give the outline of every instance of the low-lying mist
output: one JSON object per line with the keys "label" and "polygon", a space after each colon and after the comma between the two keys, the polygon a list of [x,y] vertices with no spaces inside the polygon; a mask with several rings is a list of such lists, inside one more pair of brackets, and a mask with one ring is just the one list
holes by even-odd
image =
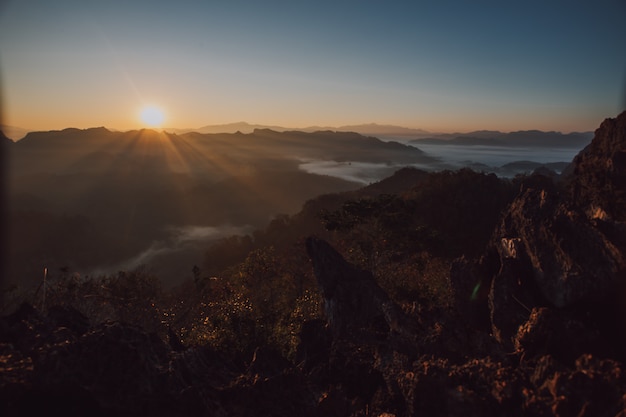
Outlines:
{"label": "low-lying mist", "polygon": [[251,233],[254,228],[248,225],[240,226],[227,225],[217,226],[200,226],[189,225],[185,226],[169,226],[164,229],[166,237],[152,242],[143,250],[135,256],[117,264],[99,266],[91,271],[86,275],[97,276],[114,274],[120,271],[128,271],[147,266],[152,272],[156,272],[166,286],[178,283],[183,279],[191,277],[193,266],[202,263],[203,253],[210,244],[224,237],[235,235],[245,235]]}
{"label": "low-lying mist", "polygon": [[307,173],[330,176],[366,185],[380,180],[391,175],[402,166],[394,164],[376,163],[351,161],[345,162],[322,160],[307,161],[300,164],[298,168]]}
{"label": "low-lying mist", "polygon": [[394,140],[387,141],[351,132],[279,132],[259,128],[248,134],[172,134],[147,130],[119,132],[96,128],[32,133],[20,141],[7,143],[10,211],[9,272],[7,281],[27,286],[39,284],[42,270],[77,272],[84,276],[112,274],[145,266],[168,285],[191,277],[194,265],[201,266],[212,242],[224,236],[250,234],[254,228],[263,229],[276,215],[297,213],[306,201],[321,195],[350,191],[386,178],[403,167],[413,167],[427,171],[454,170],[464,167],[505,176],[531,172],[543,164],[558,172],[578,151],[572,147],[542,146],[521,148],[512,146],[472,146],[449,142],[417,143],[405,137],[405,144]]}
{"label": "low-lying mist", "polygon": [[570,162],[578,151],[572,148],[556,148],[552,149],[527,147],[521,148],[481,145],[477,146],[426,144],[419,147],[432,159],[428,162],[422,163],[401,164],[388,162],[378,163],[370,162],[322,160],[307,160],[299,164],[299,169],[308,173],[329,176],[365,185],[376,182],[388,177],[402,167],[409,166],[427,171],[455,170],[465,167],[469,167],[480,172],[494,173],[502,177],[513,177],[518,174],[530,173],[540,166],[544,166],[558,173]]}

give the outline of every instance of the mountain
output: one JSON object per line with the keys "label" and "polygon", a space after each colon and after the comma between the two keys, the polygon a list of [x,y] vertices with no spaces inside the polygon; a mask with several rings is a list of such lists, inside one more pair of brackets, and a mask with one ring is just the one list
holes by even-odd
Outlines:
{"label": "mountain", "polygon": [[[442,133],[436,134],[426,130],[393,125],[372,123],[336,126],[311,126],[299,128],[294,128],[272,125],[252,124],[242,121],[228,124],[207,125],[197,128],[163,128],[158,131],[182,134],[194,132],[208,134],[234,133],[238,132],[248,134],[257,129],[261,130],[268,129],[278,132],[297,131],[313,133],[319,131],[353,132],[368,136],[379,136],[385,138],[411,138],[416,140],[415,144],[424,143],[441,144],[444,140],[446,144],[484,145],[537,146],[558,146],[583,147],[591,138],[594,132],[573,132],[565,135],[559,132],[545,132],[534,130],[504,133],[497,131],[482,130],[464,133]],[[25,137],[31,130],[10,126],[0,125],[0,129],[10,138],[17,141]]]}
{"label": "mountain", "polygon": [[10,138],[5,135],[3,131],[0,130],[0,141],[1,145],[0,146],[10,146],[14,141]]}
{"label": "mountain", "polygon": [[82,130],[72,128],[58,131],[28,133],[26,137],[16,143],[15,156],[19,162],[15,168],[25,172],[54,170],[73,171],[94,169],[100,163],[104,163],[107,157],[115,156],[114,163],[120,164],[142,154],[142,164],[152,164],[156,170],[193,171],[199,167],[206,170],[209,166],[228,165],[234,172],[248,164],[256,165],[275,160],[299,162],[303,160],[325,160],[379,163],[426,163],[435,161],[418,149],[394,142],[386,142],[351,132],[312,132],[288,131],[280,132],[269,129],[255,129],[250,133],[203,134],[195,132],[177,134],[144,129],[136,131],[116,132],[100,127]]}
{"label": "mountain", "polygon": [[370,124],[346,125],[338,127],[320,127],[316,126],[308,127],[304,130],[309,131],[324,130],[343,131],[356,132],[364,135],[381,136],[403,136],[418,137],[426,135],[433,135],[429,132],[421,129],[415,129],[392,125],[382,125],[374,123],[368,123]]}
{"label": "mountain", "polygon": [[209,125],[194,129],[187,129],[165,128],[164,131],[181,134],[182,133],[196,132],[201,133],[233,133],[237,132],[246,133],[250,133],[257,129],[268,129],[279,132],[292,131],[310,132],[323,131],[332,131],[355,132],[364,135],[368,135],[375,136],[379,135],[386,136],[407,136],[418,137],[431,134],[430,132],[420,129],[414,129],[391,125],[381,125],[374,123],[354,125],[346,125],[338,127],[322,126],[310,126],[302,128],[287,128],[287,127],[252,124],[244,122],[238,122],[229,124]]}
{"label": "mountain", "polygon": [[[171,284],[181,280],[189,268],[188,263],[201,263],[203,246],[215,238],[194,237],[181,242],[181,236],[188,230],[213,230],[210,236],[218,236],[235,226],[242,228],[262,227],[277,214],[291,214],[297,212],[304,202],[321,194],[357,189],[365,182],[354,176],[337,174],[337,170],[350,170],[352,164],[390,173],[404,164],[429,163],[432,159],[416,148],[353,133],[319,132],[278,132],[268,129],[255,129],[252,133],[214,134],[189,133],[177,134],[144,129],[119,133],[100,127],[82,130],[71,128],[58,131],[32,132],[10,146],[7,187],[10,215],[11,281],[32,282],[39,278],[42,268],[55,265],[87,273],[91,271],[111,271],[118,267],[159,261],[164,280]],[[72,236],[60,241],[58,237],[64,230]],[[190,252],[197,260],[190,262]]]}
{"label": "mountain", "polygon": [[325,131],[342,132],[353,132],[368,136],[374,136],[386,138],[413,138],[412,144],[419,147],[419,144],[445,144],[499,146],[532,147],[560,147],[581,148],[587,145],[593,136],[593,132],[574,132],[565,134],[560,132],[531,130],[504,133],[499,131],[482,130],[463,133],[447,133],[437,134],[421,129],[408,128],[394,125],[383,125],[374,123],[351,125],[343,125],[338,127],[324,126],[310,126],[303,128],[291,128],[253,124],[240,122],[231,124],[209,125],[195,129],[163,129],[178,134],[191,132],[206,133],[252,133],[255,129],[262,130],[268,129],[278,132],[294,131],[309,132]]}
{"label": "mountain", "polygon": [[[0,320],[3,360],[0,364],[0,403],[6,416],[53,414],[100,415],[367,416],[625,416],[626,302],[626,112],[603,122],[589,145],[577,155],[568,174],[558,182],[539,173],[510,180],[468,170],[428,173],[407,167],[374,186],[312,198],[297,215],[276,217],[264,231],[222,239],[206,256],[217,261],[235,260],[214,270],[194,266],[189,281],[164,295],[153,275],[143,270],[90,279],[66,273],[53,274],[30,299]],[[277,134],[258,130],[257,139]],[[72,237],[67,233],[56,233],[59,241]]]}
{"label": "mountain", "polygon": [[228,124],[208,125],[194,129],[188,129],[166,128],[162,129],[165,131],[180,134],[192,132],[207,134],[232,133],[240,132],[241,133],[251,133],[256,129],[269,129],[280,132],[290,130],[286,128],[278,126],[261,125],[255,124],[250,124],[246,122],[237,122]]}
{"label": "mountain", "polygon": [[19,127],[4,125],[0,125],[0,131],[1,131],[8,137],[14,141],[20,140],[22,138],[27,134],[30,130]]}
{"label": "mountain", "polygon": [[558,132],[546,132],[534,130],[504,133],[496,131],[479,131],[461,134],[445,134],[412,140],[410,143],[418,146],[422,144],[449,145],[473,145],[496,146],[527,147],[552,148],[564,147],[580,149],[587,145],[593,137],[593,132],[576,132],[565,134]]}

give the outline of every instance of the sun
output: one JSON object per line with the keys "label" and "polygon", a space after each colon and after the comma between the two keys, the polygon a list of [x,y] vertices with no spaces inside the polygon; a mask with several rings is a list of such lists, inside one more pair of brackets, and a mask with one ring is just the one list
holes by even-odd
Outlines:
{"label": "sun", "polygon": [[143,123],[151,127],[160,127],[165,119],[163,111],[159,108],[155,106],[145,106],[141,111],[140,117]]}

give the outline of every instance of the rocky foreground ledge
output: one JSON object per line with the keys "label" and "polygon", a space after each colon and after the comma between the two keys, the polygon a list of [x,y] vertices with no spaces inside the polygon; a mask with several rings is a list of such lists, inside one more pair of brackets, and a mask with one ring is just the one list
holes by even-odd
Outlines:
{"label": "rocky foreground ledge", "polygon": [[232,357],[205,347],[186,347],[173,341],[169,343],[135,326],[117,322],[92,325],[77,311],[67,307],[50,307],[45,313],[25,304],[9,316],[0,318],[0,414],[4,416],[54,415],[161,416],[545,416],[626,416],[626,377],[623,364],[626,357],[626,197],[626,112],[615,119],[607,119],[597,131],[591,144],[576,157],[566,178],[557,184],[547,177],[533,176],[524,181],[518,195],[502,217],[484,254],[479,259],[457,259],[449,273],[455,299],[453,309],[398,306],[378,285],[372,274],[348,263],[329,243],[315,237],[307,239],[306,245],[323,298],[325,319],[303,323],[296,362],[288,361],[275,352],[261,347],[249,358]]}

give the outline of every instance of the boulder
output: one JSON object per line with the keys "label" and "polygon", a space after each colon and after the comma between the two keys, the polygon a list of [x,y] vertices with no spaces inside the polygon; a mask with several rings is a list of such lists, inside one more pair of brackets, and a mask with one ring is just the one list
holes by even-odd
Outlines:
{"label": "boulder", "polygon": [[324,304],[324,312],[334,338],[348,337],[353,338],[361,334],[371,337],[386,338],[390,331],[405,335],[410,335],[414,333],[415,329],[398,305],[391,300],[388,295],[376,282],[371,272],[358,269],[344,260],[342,256],[325,241],[314,237],[309,237],[306,242],[307,251],[312,261],[315,275],[322,293]]}

